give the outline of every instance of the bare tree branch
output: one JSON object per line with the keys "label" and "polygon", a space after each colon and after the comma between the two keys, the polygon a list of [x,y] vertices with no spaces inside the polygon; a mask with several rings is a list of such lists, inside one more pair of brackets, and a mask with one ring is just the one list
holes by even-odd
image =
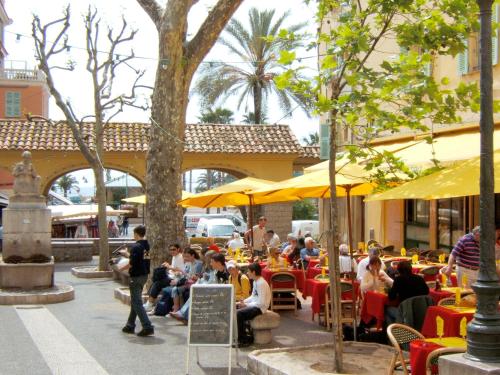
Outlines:
{"label": "bare tree branch", "polygon": [[160,29],[162,17],[164,10],[157,2],[156,0],[137,0],[138,3],[149,16],[155,25],[158,31]]}
{"label": "bare tree branch", "polygon": [[211,10],[196,34],[188,44],[186,56],[188,60],[189,67],[189,71],[192,75],[205,56],[213,46],[227,23],[242,2],[244,0],[219,0],[215,6]]}

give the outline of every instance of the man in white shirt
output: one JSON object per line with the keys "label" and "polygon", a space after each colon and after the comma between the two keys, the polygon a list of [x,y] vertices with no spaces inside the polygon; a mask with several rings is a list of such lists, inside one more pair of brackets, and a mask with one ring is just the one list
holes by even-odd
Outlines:
{"label": "man in white shirt", "polygon": [[253,226],[252,230],[249,230],[244,234],[247,239],[247,243],[251,243],[254,255],[260,256],[264,255],[265,244],[264,241],[264,237],[266,233],[266,230],[265,226],[268,220],[262,215],[258,220],[258,225]]}
{"label": "man in white shirt", "polygon": [[256,262],[257,263],[251,263],[248,268],[248,277],[254,281],[252,295],[244,300],[244,301],[237,304],[238,343],[240,347],[250,346],[254,339],[245,331],[246,322],[251,320],[257,316],[266,312],[271,301],[271,293],[269,285],[261,275],[261,269],[260,264]]}
{"label": "man in white shirt", "polygon": [[267,230],[265,237],[265,243],[268,249],[273,248],[279,248],[279,247],[281,244],[279,236],[271,229],[269,230]]}
{"label": "man in white shirt", "polygon": [[[364,274],[367,272],[367,268],[369,264],[370,258],[374,256],[380,256],[380,252],[381,248],[376,246],[372,247],[368,251],[369,256],[363,259],[358,263],[357,276],[357,280],[361,282],[363,279]],[[385,265],[382,261],[382,265],[381,269],[385,271]]]}

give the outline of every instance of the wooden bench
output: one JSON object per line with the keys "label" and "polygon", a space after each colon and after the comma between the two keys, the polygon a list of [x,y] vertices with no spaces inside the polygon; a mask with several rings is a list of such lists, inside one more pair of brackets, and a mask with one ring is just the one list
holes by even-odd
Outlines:
{"label": "wooden bench", "polygon": [[268,310],[265,314],[258,315],[258,316],[251,320],[250,325],[253,331],[254,337],[254,343],[259,345],[271,343],[272,339],[272,334],[271,330],[279,327],[280,321],[280,315],[272,311]]}

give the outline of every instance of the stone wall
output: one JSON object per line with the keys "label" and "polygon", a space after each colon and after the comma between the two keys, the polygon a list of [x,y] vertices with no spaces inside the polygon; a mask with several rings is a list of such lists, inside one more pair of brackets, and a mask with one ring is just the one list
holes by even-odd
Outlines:
{"label": "stone wall", "polygon": [[292,218],[292,209],[293,203],[276,203],[272,204],[262,205],[262,214],[267,217],[267,221],[266,228],[274,230],[279,236],[281,241],[285,241],[287,234],[291,232],[292,228],[291,226]]}
{"label": "stone wall", "polygon": [[[88,238],[90,239],[73,239],[70,238],[66,239],[52,239],[52,252],[56,262],[66,262],[87,261],[91,261],[93,256],[99,255],[98,239]],[[126,240],[120,239],[120,241],[110,240],[109,245],[110,254],[119,247],[125,244],[129,245],[135,241],[131,240]]]}

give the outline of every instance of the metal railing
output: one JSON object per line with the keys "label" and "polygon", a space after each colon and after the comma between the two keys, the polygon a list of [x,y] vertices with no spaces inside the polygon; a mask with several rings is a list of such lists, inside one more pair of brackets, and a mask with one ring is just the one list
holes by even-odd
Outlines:
{"label": "metal railing", "polygon": [[39,70],[23,69],[9,69],[5,68],[0,70],[0,79],[14,80],[23,81],[30,81],[45,82],[45,76],[43,72]]}

